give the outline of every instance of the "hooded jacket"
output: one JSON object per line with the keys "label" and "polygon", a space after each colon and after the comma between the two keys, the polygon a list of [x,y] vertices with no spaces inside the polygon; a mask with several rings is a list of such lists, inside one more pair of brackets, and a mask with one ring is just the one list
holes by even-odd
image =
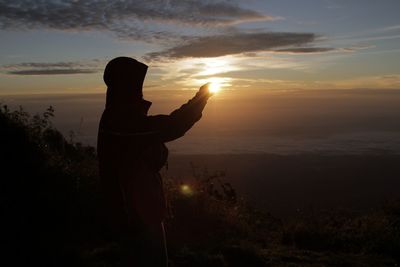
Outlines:
{"label": "hooded jacket", "polygon": [[[159,170],[165,165],[168,155],[168,150],[165,143],[181,137],[201,118],[203,110],[207,102],[208,96],[204,93],[199,92],[189,101],[178,109],[167,115],[148,116],[147,113],[152,103],[142,98],[142,86],[147,70],[147,66],[134,60],[125,65],[122,73],[113,74],[114,69],[107,69],[112,62],[107,65],[104,77],[107,86],[106,107],[100,120],[97,145],[100,177],[105,200],[107,221],[116,229],[125,229],[136,222],[149,223],[160,222],[164,219],[166,212],[166,205]],[[117,82],[111,81],[116,78],[121,80]],[[130,75],[131,79],[125,79],[126,75]]]}

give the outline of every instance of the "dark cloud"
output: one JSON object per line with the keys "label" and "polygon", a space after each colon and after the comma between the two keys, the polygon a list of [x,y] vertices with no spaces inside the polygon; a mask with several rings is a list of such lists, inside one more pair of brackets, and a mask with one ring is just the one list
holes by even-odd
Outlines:
{"label": "dark cloud", "polygon": [[47,28],[61,30],[105,30],[115,32],[119,37],[140,39],[159,38],[165,38],[165,32],[161,30],[155,30],[145,24],[150,22],[186,24],[200,26],[230,25],[246,21],[269,20],[279,19],[278,17],[268,16],[256,11],[241,7],[232,1],[188,0],[149,0],[145,1],[135,0],[128,1],[120,0],[60,0],[56,1],[14,0],[0,0],[0,29],[26,29]]}
{"label": "dark cloud", "polygon": [[95,73],[98,71],[87,69],[32,69],[30,70],[22,70],[8,71],[7,74],[16,75],[61,75],[80,74],[86,74]]}
{"label": "dark cloud", "polygon": [[300,54],[321,53],[330,52],[356,52],[360,50],[371,49],[369,48],[373,48],[376,46],[366,45],[354,45],[356,46],[338,48],[328,47],[293,47],[282,49],[278,49],[273,51],[275,53]]}
{"label": "dark cloud", "polygon": [[[282,47],[289,47],[306,45],[314,42],[316,38],[316,35],[312,33],[301,33],[279,32],[265,32],[247,33],[237,32],[237,33],[226,35],[209,36],[193,38],[182,44],[160,52],[155,52],[147,54],[146,59],[150,60],[161,57],[170,58],[199,57],[216,57],[229,55],[265,51],[272,51],[275,49]],[[305,48],[297,48],[301,50]]]}
{"label": "dark cloud", "polygon": [[88,64],[81,63],[77,62],[58,62],[54,63],[38,62],[23,62],[25,63],[12,64],[3,66],[3,68],[51,68],[73,68],[79,66],[87,66]]}
{"label": "dark cloud", "polygon": [[325,47],[301,47],[297,48],[291,48],[274,50],[273,52],[280,53],[299,54],[300,54],[319,53],[335,51],[336,50],[335,48]]}
{"label": "dark cloud", "polygon": [[87,74],[99,72],[100,69],[98,65],[100,61],[96,60],[93,60],[85,63],[81,62],[67,62],[45,63],[40,62],[38,63],[34,62],[30,62],[15,64],[5,65],[0,68],[1,71],[7,74],[16,75],[60,75],[83,74]]}

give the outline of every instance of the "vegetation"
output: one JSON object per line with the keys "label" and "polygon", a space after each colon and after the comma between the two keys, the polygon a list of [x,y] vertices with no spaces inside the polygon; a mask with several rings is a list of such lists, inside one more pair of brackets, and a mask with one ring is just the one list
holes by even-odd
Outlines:
{"label": "vegetation", "polygon": [[[169,205],[170,214],[166,224],[171,266],[368,266],[397,266],[400,262],[400,204],[396,202],[389,203],[381,209],[367,214],[359,214],[349,211],[322,211],[288,221],[282,221],[265,212],[256,210],[238,195],[223,172],[212,172],[193,166],[193,178],[183,181],[173,177],[165,177],[165,187]],[[55,113],[51,106],[42,114],[31,116],[22,109],[11,111],[5,105],[0,108],[1,186],[1,204],[3,239],[7,246],[3,260],[21,266],[39,262],[44,266],[115,266],[120,252],[123,248],[104,237],[100,213],[101,194],[98,187],[97,161],[94,148],[74,141],[72,137],[68,140],[52,126],[51,119]],[[1,264],[8,267],[13,264]]]}

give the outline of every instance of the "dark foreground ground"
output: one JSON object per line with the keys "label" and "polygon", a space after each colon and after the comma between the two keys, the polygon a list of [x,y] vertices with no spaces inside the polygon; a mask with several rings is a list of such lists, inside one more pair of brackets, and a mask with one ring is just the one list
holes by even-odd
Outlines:
{"label": "dark foreground ground", "polygon": [[[397,266],[400,262],[400,203],[396,200],[399,196],[399,156],[386,154],[376,155],[313,155],[288,156],[266,155],[194,156],[171,156],[168,171],[164,171],[165,191],[168,199],[169,211],[166,226],[171,266],[213,266],[217,267],[238,266]],[[1,266],[120,266],[121,252],[127,249],[110,237],[105,237],[101,214],[102,210],[95,149],[66,139],[51,124],[52,108],[36,116],[31,116],[22,110],[12,112],[3,106],[0,113],[1,225],[3,247],[0,262]]]}

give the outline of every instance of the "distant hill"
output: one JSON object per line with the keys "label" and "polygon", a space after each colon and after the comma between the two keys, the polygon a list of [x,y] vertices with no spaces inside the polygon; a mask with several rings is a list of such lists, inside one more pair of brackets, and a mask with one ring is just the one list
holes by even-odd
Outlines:
{"label": "distant hill", "polygon": [[279,217],[288,217],[310,212],[321,209],[349,209],[363,212],[381,207],[385,202],[400,197],[400,155],[387,153],[358,155],[327,155],[323,153],[310,153],[294,155],[256,154],[222,155],[170,155],[168,170],[164,170],[165,175],[184,178],[191,176],[192,170],[191,162],[201,169],[217,170],[226,171],[228,179],[234,186],[240,194],[245,196],[254,205]]}

